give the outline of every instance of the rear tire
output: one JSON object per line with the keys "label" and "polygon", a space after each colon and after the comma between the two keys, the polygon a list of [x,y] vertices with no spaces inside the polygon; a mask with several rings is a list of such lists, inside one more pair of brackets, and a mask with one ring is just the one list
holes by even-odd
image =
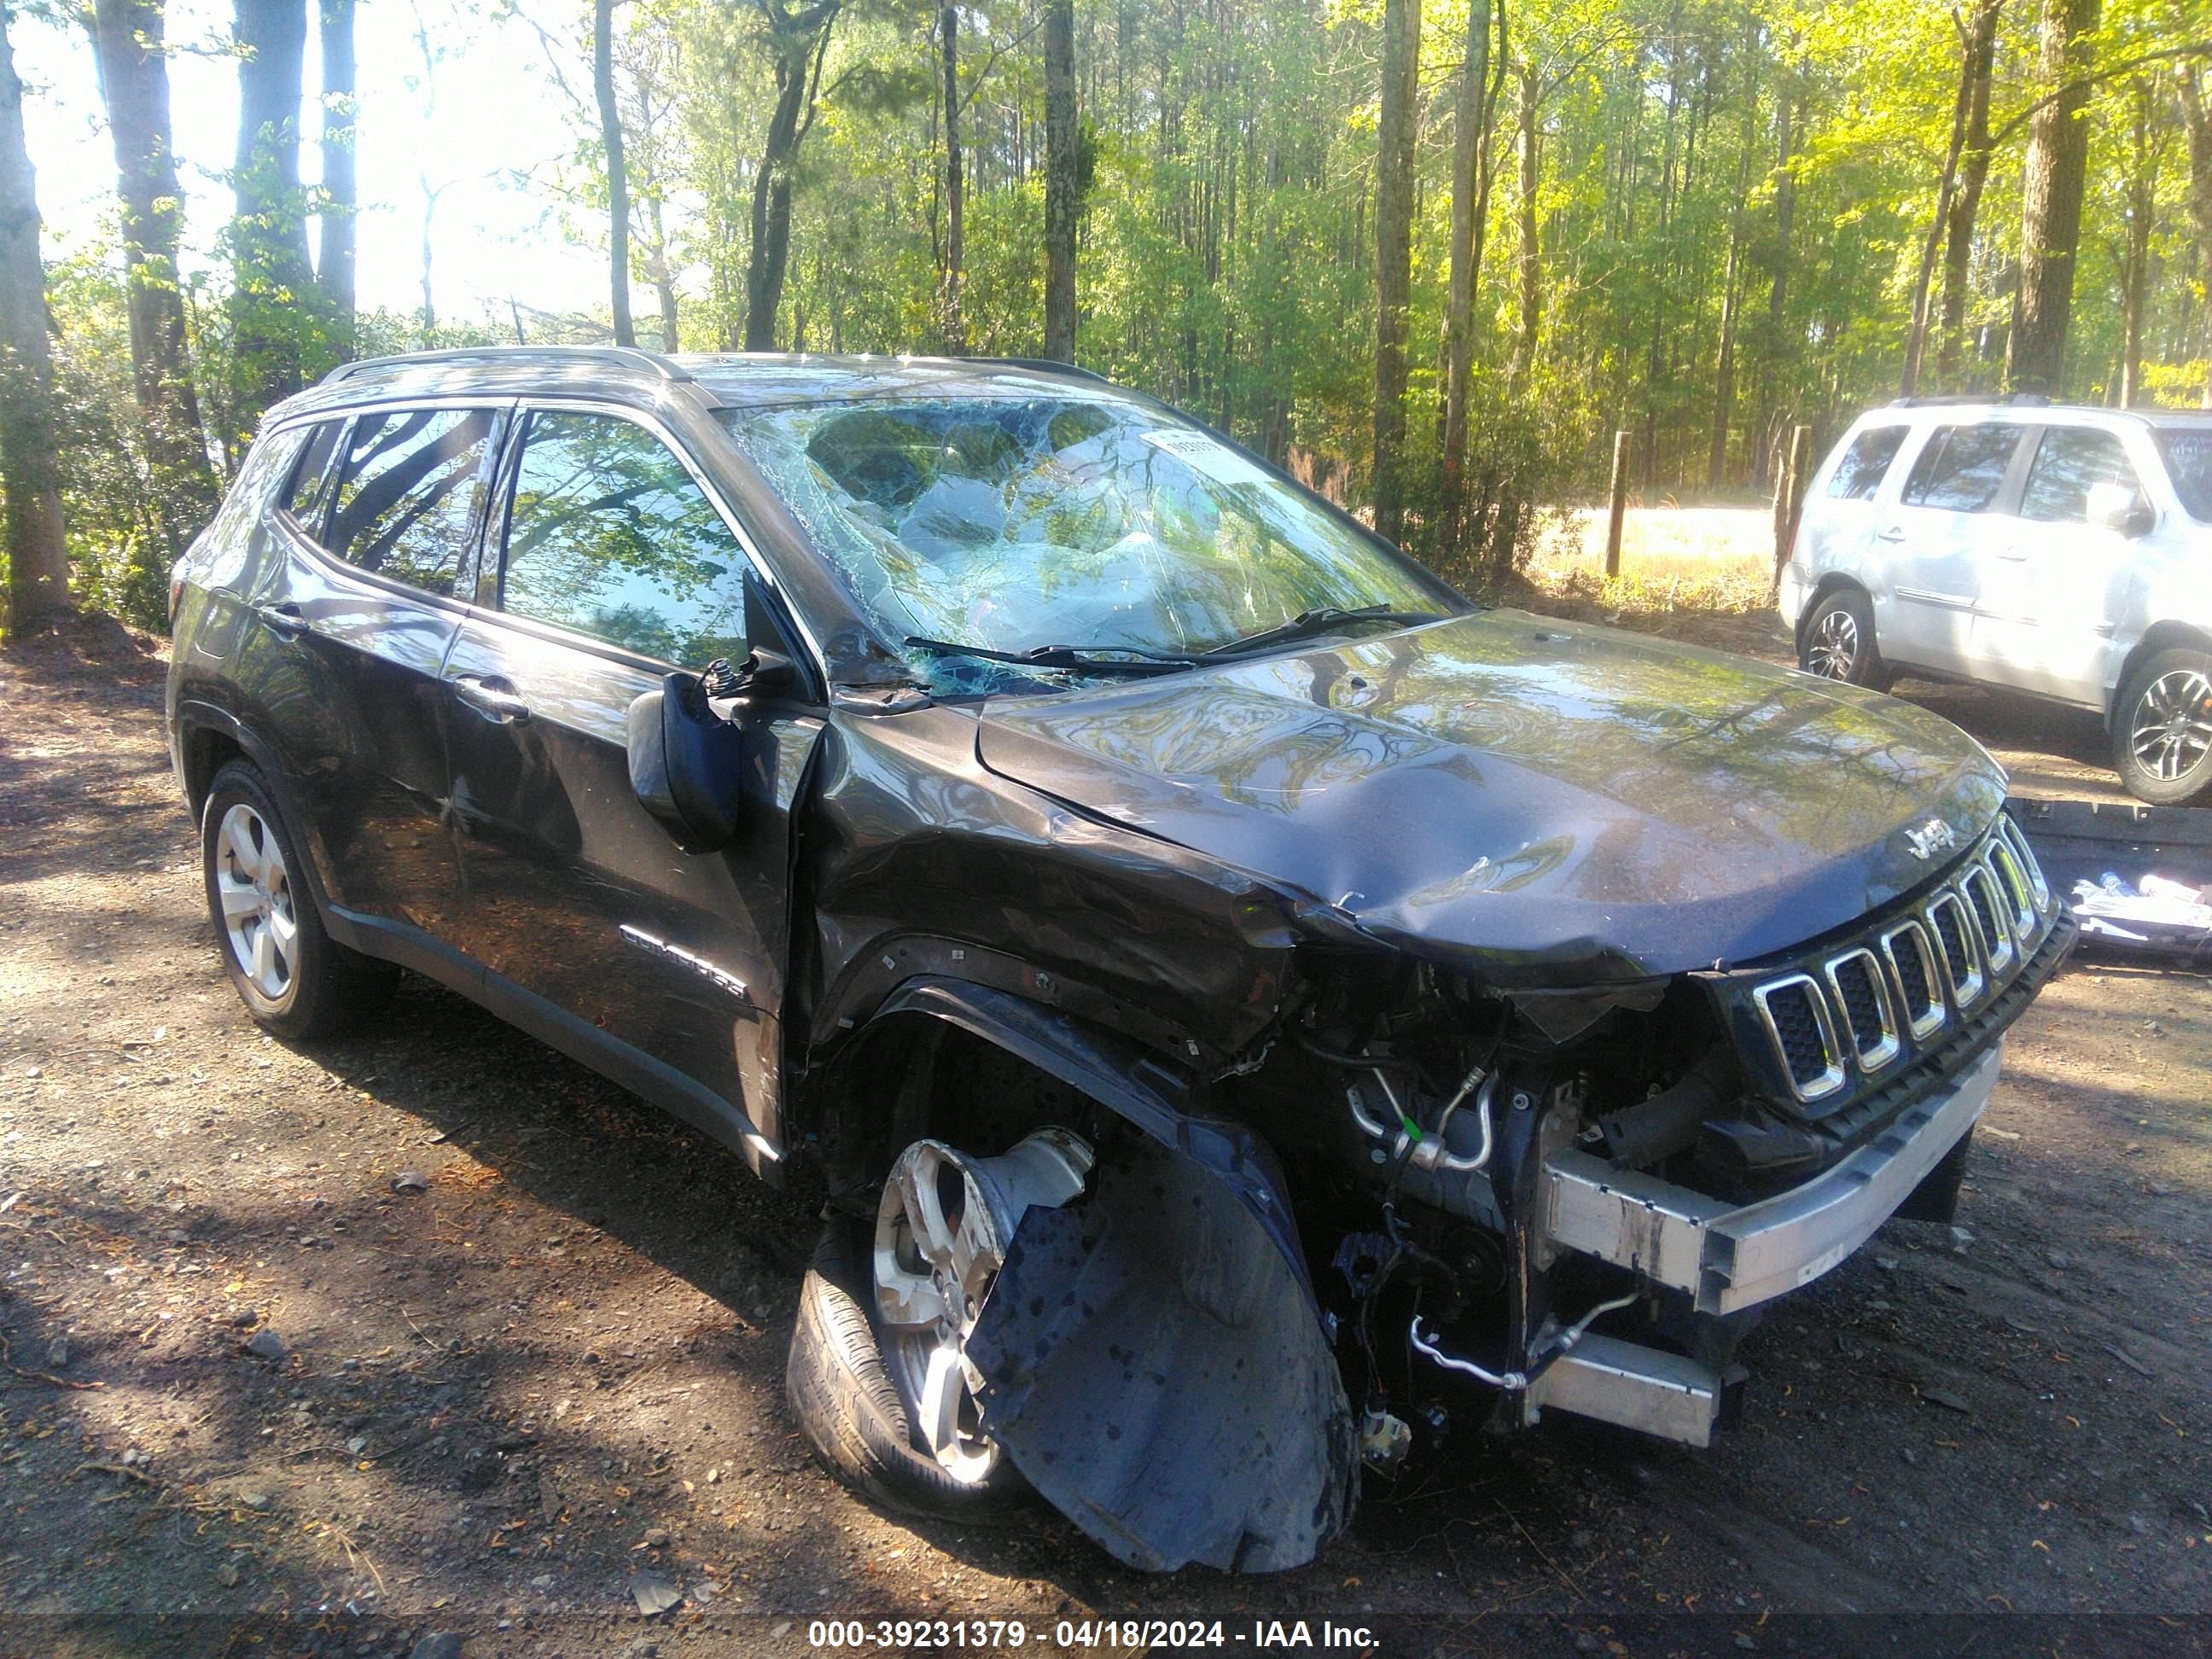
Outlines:
{"label": "rear tire", "polygon": [[397,982],[398,968],[355,952],[329,937],[307,884],[304,864],[261,774],[243,760],[222,766],[211,781],[202,810],[204,885],[226,970],[252,1018],[271,1032],[292,1041],[333,1036],[385,1006]]}
{"label": "rear tire", "polygon": [[2114,763],[2124,788],[2138,799],[2157,805],[2184,805],[2212,790],[2212,653],[2185,647],[2159,651],[2141,665],[2124,686],[2113,718]]}
{"label": "rear tire", "polygon": [[840,1216],[827,1223],[802,1285],[787,1362],[786,1389],[789,1407],[820,1462],[841,1483],[884,1508],[904,1514],[974,1521],[999,1516],[1027,1491],[1005,1459],[982,1483],[962,1483],[915,1444],[908,1417],[890,1374],[867,1308],[874,1297],[870,1279],[871,1231],[867,1223]]}
{"label": "rear tire", "polygon": [[1805,619],[1799,635],[1799,665],[1802,672],[1886,692],[1897,678],[1879,653],[1870,600],[1863,589],[1837,588],[1820,599]]}

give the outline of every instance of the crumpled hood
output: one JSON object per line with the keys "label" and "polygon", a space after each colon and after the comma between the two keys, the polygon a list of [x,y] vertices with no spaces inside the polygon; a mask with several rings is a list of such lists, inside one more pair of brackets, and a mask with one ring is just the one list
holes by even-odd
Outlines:
{"label": "crumpled hood", "polygon": [[980,720],[978,755],[985,767],[1081,810],[1182,845],[1338,908],[1366,933],[1522,985],[1626,980],[1753,959],[1839,927],[1931,877],[1954,853],[1919,856],[1909,835],[1940,818],[1963,848],[2002,809],[2004,775],[1984,750],[1949,723],[1905,702],[1721,653],[1512,611],[1490,611],[1303,653],[1085,692],[990,702]]}

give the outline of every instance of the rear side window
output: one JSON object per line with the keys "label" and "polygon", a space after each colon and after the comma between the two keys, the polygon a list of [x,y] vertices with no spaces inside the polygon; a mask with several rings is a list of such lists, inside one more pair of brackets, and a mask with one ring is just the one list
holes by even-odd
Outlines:
{"label": "rear side window", "polygon": [[539,412],[532,415],[516,475],[505,545],[501,606],[513,614],[559,626],[669,662],[697,668],[717,657],[744,657],[744,551],[678,457],[651,433],[623,418],[587,413]]}
{"label": "rear side window", "polygon": [[291,474],[282,504],[304,526],[313,526],[343,422],[332,421],[315,427]]}
{"label": "rear side window", "polygon": [[439,596],[451,596],[466,558],[483,489],[482,477],[496,420],[489,410],[420,410],[367,414],[356,419],[337,481],[325,544],[345,562]]}
{"label": "rear side window", "polygon": [[1904,504],[1967,513],[1986,511],[1999,492],[2021,434],[2021,428],[2011,425],[1959,425],[1936,428],[1920,453],[1907,480],[1901,498]]}
{"label": "rear side window", "polygon": [[2098,484],[2117,484],[2129,490],[2138,504],[2145,500],[2136,475],[2118,438],[2111,432],[2081,428],[2052,428],[2044,432],[2026,483],[2021,509],[2022,518],[2049,521],[2087,522],[2089,491]]}
{"label": "rear side window", "polygon": [[2155,434],[2175,489],[2185,510],[2198,521],[2212,523],[2212,428],[2163,428]]}
{"label": "rear side window", "polygon": [[1828,485],[1828,495],[1839,499],[1869,501],[1874,499],[1909,429],[1893,425],[1871,428],[1859,434],[1838,465]]}

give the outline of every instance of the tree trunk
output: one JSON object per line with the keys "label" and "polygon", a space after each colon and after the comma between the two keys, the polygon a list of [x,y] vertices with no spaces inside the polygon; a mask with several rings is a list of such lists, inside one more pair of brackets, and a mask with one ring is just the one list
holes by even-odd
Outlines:
{"label": "tree trunk", "polygon": [[331,323],[333,343],[342,362],[354,357],[356,348],[357,187],[356,171],[357,105],[355,40],[356,0],[319,0],[319,25],[322,60],[323,122],[320,146],[323,180],[317,284]]}
{"label": "tree trunk", "polygon": [[662,198],[656,194],[647,198],[647,211],[653,240],[647,251],[648,275],[655,290],[660,320],[661,349],[667,354],[679,350],[679,324],[678,301],[669,257]]}
{"label": "tree trunk", "polygon": [[811,114],[830,32],[844,0],[818,0],[799,13],[788,12],[774,0],[761,0],[769,24],[776,94],[753,191],[744,339],[746,350],[773,350],[788,258],[793,167]]}
{"label": "tree trunk", "polygon": [[1403,536],[1405,498],[1403,449],[1411,276],[1411,243],[1419,40],[1419,0],[1385,0],[1376,158],[1376,228],[1377,304],[1373,480],[1375,528],[1394,543]]}
{"label": "tree trunk", "polygon": [[1073,0],[1045,0],[1043,47],[1046,104],[1045,291],[1043,354],[1048,358],[1073,363],[1076,336],[1075,248],[1079,203],[1078,149],[1079,135],[1073,60]]}
{"label": "tree trunk", "polygon": [[[1445,380],[1440,501],[1441,532],[1447,544],[1456,544],[1463,532],[1466,452],[1474,346],[1474,306],[1486,234],[1490,174],[1488,161],[1492,113],[1504,66],[1502,42],[1498,61],[1498,79],[1493,82],[1490,70],[1491,0],[1474,0],[1470,6],[1466,49],[1457,86],[1453,167],[1449,289],[1444,330]],[[1497,0],[1502,30],[1504,0]]]}
{"label": "tree trunk", "polygon": [[1989,112],[1997,25],[2005,0],[1978,0],[1967,27],[1964,58],[1971,89],[1965,142],[1947,230],[1937,383],[1945,391],[1957,391],[1969,283],[1971,253],[1979,206],[1990,162]]}
{"label": "tree trunk", "polygon": [[267,407],[299,389],[303,382],[303,322],[313,285],[299,160],[307,17],[307,0],[235,0],[234,27],[239,47],[240,117],[235,155],[233,317],[238,401],[232,416],[234,438],[245,438]]}
{"label": "tree trunk", "polygon": [[1540,266],[1537,199],[1538,178],[1537,83],[1534,67],[1524,59],[1519,69],[1520,106],[1520,216],[1521,245],[1519,258],[1520,319],[1510,374],[1511,387],[1516,394],[1524,390],[1532,371],[1540,319]]}
{"label": "tree trunk", "polygon": [[629,209],[622,125],[614,84],[612,62],[612,0],[594,0],[593,80],[604,147],[609,197],[611,305],[613,339],[616,345],[631,348],[635,343],[630,306]]}
{"label": "tree trunk", "polygon": [[2102,0],[2043,0],[2041,78],[2061,93],[2033,115],[2024,172],[2020,281],[2007,363],[2006,383],[2014,391],[2056,396],[2062,387],[2086,179],[2088,130],[2084,114],[2090,88],[2078,82],[2087,67],[2087,40],[2100,24]]}
{"label": "tree trunk", "polygon": [[2123,270],[2123,346],[2118,407],[2132,408],[2141,402],[2144,324],[2151,234],[2155,210],[2160,157],[2151,141],[2152,89],[2148,81],[2138,77],[2132,88],[2132,164],[2128,182],[2128,211]]}
{"label": "tree trunk", "polygon": [[1962,151],[1966,142],[1976,74],[1971,37],[1961,32],[1961,66],[1955,92],[1947,151],[1939,179],[1936,207],[1921,249],[1911,302],[1910,317],[1899,382],[1900,397],[1911,397],[1917,389],[1927,334],[1932,276],[1938,252],[1949,222]]}
{"label": "tree trunk", "polygon": [[134,387],[164,540],[173,556],[212,513],[217,495],[187,363],[185,319],[177,278],[182,194],[173,161],[162,7],[159,0],[97,0],[90,26],[117,164]]}
{"label": "tree trunk", "polygon": [[7,630],[17,639],[40,617],[70,606],[69,578],[52,417],[49,328],[33,169],[26,144],[22,115],[22,86],[14,66],[8,3],[0,0],[0,486],[6,492],[5,546],[9,566]]}
{"label": "tree trunk", "polygon": [[2179,95],[2189,144],[2191,164],[2189,194],[2191,215],[2197,233],[2198,277],[2205,295],[2202,346],[2208,361],[2207,381],[2202,397],[2203,407],[2212,410],[2212,100],[2207,100],[2197,65],[2185,64],[2181,67]]}
{"label": "tree trunk", "polygon": [[962,313],[961,283],[964,249],[963,179],[959,119],[961,110],[957,74],[958,7],[948,3],[939,9],[939,35],[944,106],[945,182],[947,227],[940,306],[943,334],[947,352],[957,356],[966,351],[965,329]]}
{"label": "tree trunk", "polygon": [[1731,427],[1734,404],[1735,338],[1738,307],[1738,269],[1742,237],[1742,216],[1739,207],[1733,224],[1724,274],[1723,293],[1717,360],[1715,399],[1708,453],[1707,482],[1709,489],[1717,489],[1725,483],[1728,440]]}

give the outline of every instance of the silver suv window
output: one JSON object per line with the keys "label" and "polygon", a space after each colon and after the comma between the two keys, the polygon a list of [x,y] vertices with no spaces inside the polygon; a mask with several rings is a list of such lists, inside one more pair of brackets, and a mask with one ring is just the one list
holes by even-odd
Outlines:
{"label": "silver suv window", "polygon": [[1901,425],[1872,427],[1860,433],[1839,462],[1829,483],[1827,493],[1832,498],[1871,501],[1877,493],[1910,428]]}
{"label": "silver suv window", "polygon": [[1997,495],[2022,433],[2019,425],[1944,425],[1935,429],[1922,450],[1905,483],[1901,500],[1905,505],[1966,513],[1987,511]]}
{"label": "silver suv window", "polygon": [[2087,522],[2089,491],[2098,484],[2118,484],[2130,490],[2139,505],[2144,499],[2137,477],[2116,434],[2089,428],[2053,428],[2043,433],[2022,495],[2020,516],[2039,521]]}
{"label": "silver suv window", "polygon": [[2160,427],[2155,435],[2166,461],[2170,477],[2185,510],[2198,521],[2212,523],[2212,428]]}

